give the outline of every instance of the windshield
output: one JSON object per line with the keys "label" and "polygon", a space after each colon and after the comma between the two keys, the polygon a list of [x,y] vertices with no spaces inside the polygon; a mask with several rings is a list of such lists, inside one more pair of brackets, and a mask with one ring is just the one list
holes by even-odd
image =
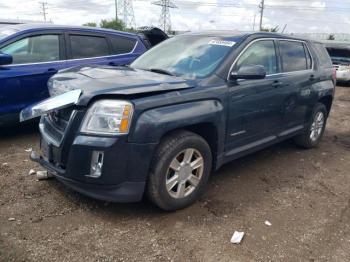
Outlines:
{"label": "windshield", "polygon": [[187,35],[181,35],[165,41],[162,43],[156,46],[141,56],[131,64],[132,68],[147,70],[162,73],[164,73],[191,78],[204,77],[212,73],[227,55],[235,44],[235,42],[215,37]]}
{"label": "windshield", "polygon": [[1,29],[0,27],[0,40],[1,40],[11,35],[16,33],[17,31],[15,29],[11,28],[3,28]]}

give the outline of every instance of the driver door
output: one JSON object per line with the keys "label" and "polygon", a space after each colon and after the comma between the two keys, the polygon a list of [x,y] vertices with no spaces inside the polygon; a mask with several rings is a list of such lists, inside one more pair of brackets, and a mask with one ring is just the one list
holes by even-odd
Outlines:
{"label": "driver door", "polygon": [[233,82],[229,89],[229,113],[226,149],[228,155],[233,155],[267,143],[275,139],[281,125],[281,107],[284,95],[282,90],[283,84],[278,73],[280,72],[276,45],[274,40],[258,40],[253,42],[241,53],[233,67],[233,71],[238,71],[241,66],[258,65],[264,66],[267,73],[266,78],[257,80],[240,79]]}
{"label": "driver door", "polygon": [[13,56],[13,63],[9,65],[0,66],[0,114],[16,114],[21,110],[29,105],[44,99],[49,96],[47,85],[48,79],[59,70],[65,68],[66,63],[63,59],[62,46],[62,35],[58,32],[43,34],[25,36],[5,44],[4,46],[0,47],[0,51]]}

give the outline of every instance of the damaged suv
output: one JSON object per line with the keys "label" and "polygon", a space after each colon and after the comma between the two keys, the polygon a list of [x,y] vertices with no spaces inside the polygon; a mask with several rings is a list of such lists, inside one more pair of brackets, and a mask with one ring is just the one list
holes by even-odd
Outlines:
{"label": "damaged suv", "polygon": [[308,148],[317,146],[323,135],[333,99],[335,83],[331,60],[322,44],[272,33],[248,33],[220,32],[190,33],[174,37],[160,44],[139,57],[128,67],[110,67],[82,66],[62,71],[49,80],[49,89],[52,97],[21,112],[21,119],[24,120],[40,116],[41,154],[32,152],[31,158],[53,173],[57,179],[73,189],[94,198],[114,202],[140,201],[144,195],[164,210],[174,210],[186,207],[195,201],[203,192],[211,172],[228,162],[286,139],[293,138],[298,145]]}

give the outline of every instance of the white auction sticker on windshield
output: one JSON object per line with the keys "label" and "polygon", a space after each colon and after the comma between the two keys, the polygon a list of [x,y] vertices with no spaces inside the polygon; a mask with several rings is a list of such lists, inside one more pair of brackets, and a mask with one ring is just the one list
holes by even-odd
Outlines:
{"label": "white auction sticker on windshield", "polygon": [[212,40],[208,43],[211,45],[215,45],[226,46],[231,47],[235,45],[237,43],[232,41],[218,40]]}

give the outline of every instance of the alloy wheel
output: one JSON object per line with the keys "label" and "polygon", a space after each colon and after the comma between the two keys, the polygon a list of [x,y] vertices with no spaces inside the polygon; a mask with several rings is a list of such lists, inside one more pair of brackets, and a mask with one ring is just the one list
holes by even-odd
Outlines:
{"label": "alloy wheel", "polygon": [[316,141],[318,140],[322,133],[324,126],[325,121],[325,117],[323,112],[317,112],[314,118],[313,122],[311,126],[310,135],[310,139],[315,142]]}
{"label": "alloy wheel", "polygon": [[204,161],[203,157],[199,151],[193,148],[189,148],[180,152],[171,162],[166,175],[166,188],[171,197],[179,199],[180,198],[184,198],[190,195],[196,188],[200,182],[203,174],[204,166]]}

